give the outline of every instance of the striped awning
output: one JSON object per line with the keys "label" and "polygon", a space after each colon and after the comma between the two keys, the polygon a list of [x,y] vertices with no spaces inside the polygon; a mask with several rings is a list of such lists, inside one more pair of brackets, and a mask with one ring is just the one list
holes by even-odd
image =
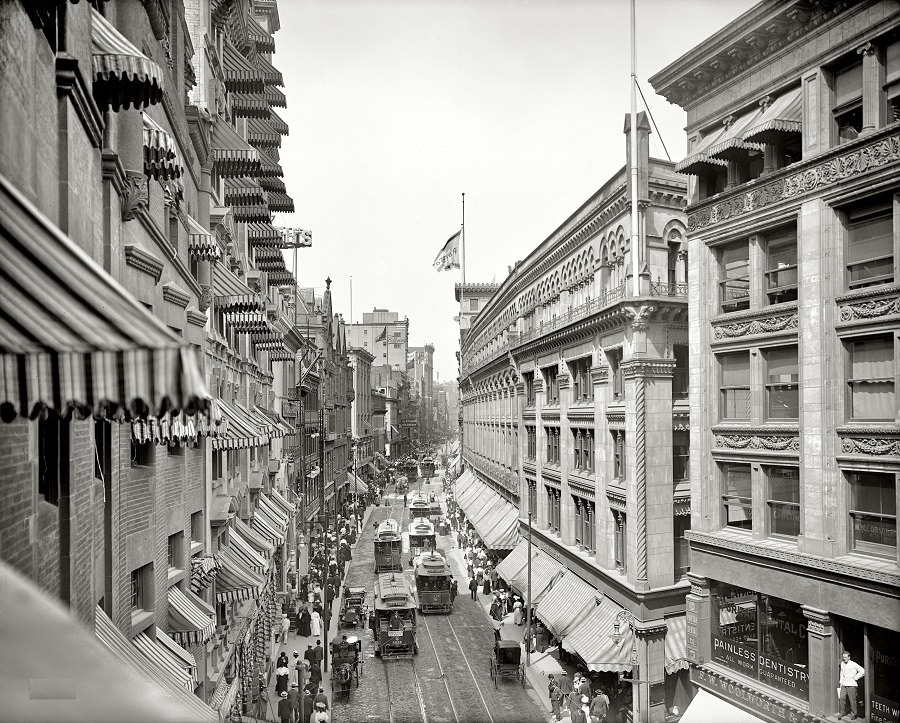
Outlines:
{"label": "striped awning", "polygon": [[216,627],[215,611],[194,594],[182,592],[176,585],[168,589],[169,621],[170,632],[174,639],[181,645],[191,646],[203,644],[213,637]]}
{"label": "striped awning", "polygon": [[264,223],[271,222],[273,212],[266,203],[261,204],[231,205],[231,209],[234,215],[235,220],[242,223]]}
{"label": "striped awning", "polygon": [[271,212],[292,213],[296,212],[293,199],[288,194],[275,191],[268,191],[268,207]]}
{"label": "striped awning", "polygon": [[164,87],[164,76],[161,68],[145,55],[96,10],[91,8],[92,69],[93,73],[92,93],[100,111],[111,109],[115,112],[133,106],[138,108],[156,104],[162,100]]}
{"label": "striped awning", "polygon": [[226,313],[241,312],[262,311],[264,307],[260,297],[232,273],[218,264],[214,271],[213,290],[216,309]]}
{"label": "striped awning", "polygon": [[248,225],[247,230],[249,243],[256,246],[275,248],[283,248],[283,237],[281,232],[269,223],[253,223]]}
{"label": "striped awning", "polygon": [[143,143],[144,171],[147,176],[159,181],[176,179],[183,175],[184,169],[178,153],[177,146],[171,135],[145,112],[141,114],[143,119]]}
{"label": "striped awning", "polygon": [[[209,706],[180,683],[185,678],[180,672],[175,679],[173,669],[163,668],[153,659],[144,654],[119,630],[105,613],[99,605],[95,610],[95,633],[97,638],[116,656],[118,660],[143,679],[149,680],[162,688],[158,703],[163,704],[170,708],[173,699],[183,708],[182,713],[189,713],[191,721],[217,723],[219,718],[216,712]],[[165,719],[174,720],[168,715]]]}
{"label": "striped awning", "polygon": [[258,55],[256,59],[256,64],[259,72],[264,82],[267,86],[271,85],[284,87],[284,82],[282,73],[273,66],[265,57]]}
{"label": "striped awning", "polygon": [[218,553],[221,568],[216,578],[216,602],[231,602],[254,599],[262,593],[265,586],[265,581],[263,577],[247,567],[240,561],[231,549],[224,547]]}
{"label": "striped awning", "polygon": [[266,99],[271,107],[287,108],[286,96],[283,92],[272,86],[266,86],[264,94],[265,99]]}
{"label": "striped awning", "polygon": [[269,324],[264,314],[255,312],[226,312],[226,319],[232,330],[238,333],[263,332],[269,329]]}
{"label": "striped awning", "polygon": [[142,420],[136,420],[132,422],[132,434],[135,441],[141,443],[151,442],[157,444],[173,446],[196,446],[197,442],[198,432],[193,420],[181,414],[171,415],[167,413],[161,418],[152,417]]}
{"label": "striped awning", "polygon": [[295,513],[297,509],[295,505],[291,503],[277,490],[273,488],[270,493],[271,501],[287,515],[291,515]]}
{"label": "striped awning", "polygon": [[260,494],[258,502],[258,510],[263,512],[267,517],[281,529],[287,528],[288,524],[288,514],[282,510],[264,494]]}
{"label": "striped awning", "polygon": [[597,604],[598,591],[571,571],[567,571],[555,583],[537,605],[536,613],[555,637],[563,639],[573,631],[581,621]]}
{"label": "striped awning", "polygon": [[791,136],[795,137],[802,132],[802,99],[801,88],[798,87],[785,93],[770,103],[763,105],[762,113],[743,130],[743,139],[747,141],[754,141],[758,143],[777,143]]}
{"label": "striped awning", "polygon": [[272,544],[277,547],[283,544],[285,537],[283,532],[279,532],[276,528],[277,526],[258,510],[251,521],[251,527]]}
{"label": "striped awning", "polygon": [[237,118],[250,118],[269,119],[272,113],[271,108],[267,100],[260,95],[252,95],[237,93],[229,93],[229,97],[233,115]]}
{"label": "striped awning", "polygon": [[255,19],[252,15],[248,15],[247,20],[247,36],[250,41],[255,43],[257,52],[275,53],[275,43],[273,38]]}
{"label": "striped awning", "polygon": [[219,570],[219,563],[216,555],[199,555],[191,557],[190,582],[190,588],[193,593],[198,594],[209,586],[212,582]]}
{"label": "striped awning", "polygon": [[[280,436],[288,435],[292,435],[296,433],[296,429],[290,424],[277,412],[268,410],[261,407],[256,407],[256,411],[270,422],[277,429]],[[293,353],[291,357],[293,360]]]}
{"label": "striped awning", "polygon": [[[508,556],[497,565],[497,573],[503,580],[508,582],[512,580],[526,568],[528,560],[528,551],[529,545],[527,540],[524,539],[519,541],[518,545],[510,552]],[[532,559],[537,552],[537,549],[532,547]]]}
{"label": "striped awning", "polygon": [[272,271],[268,272],[268,280],[270,286],[292,286],[296,285],[296,281],[291,273],[285,269],[284,271]]}
{"label": "striped awning", "polygon": [[258,151],[261,165],[258,176],[263,177],[274,177],[283,178],[284,172],[279,163],[273,158],[272,153],[277,151],[276,147]]}
{"label": "striped awning", "polygon": [[286,187],[283,179],[275,176],[261,176],[258,180],[260,186],[267,192],[286,193]]}
{"label": "striped awning", "polygon": [[[531,567],[531,600],[533,604],[538,603],[560,576],[565,573],[565,568],[558,562],[546,553],[536,551],[532,558]],[[523,597],[527,595],[527,567],[525,567],[509,581],[510,587],[522,593]]]}
{"label": "striped awning", "polygon": [[241,54],[228,39],[224,39],[222,63],[224,74],[225,85],[229,92],[245,93],[254,94],[263,92],[265,85],[264,77],[261,71]]}
{"label": "striped awning", "polygon": [[667,674],[671,674],[681,669],[690,669],[690,664],[687,658],[686,639],[686,615],[680,615],[666,618],[667,631],[665,641],[665,670]]}
{"label": "striped awning", "polygon": [[173,681],[191,693],[196,686],[196,664],[192,656],[178,646],[182,653],[189,656],[191,661],[191,668],[186,667],[186,662],[182,656],[173,651],[172,646],[177,646],[160,628],[155,628],[157,639],[153,639],[145,632],[140,633],[133,638],[133,645],[157,667],[164,671]]}
{"label": "striped awning", "polygon": [[212,125],[211,142],[214,162],[220,175],[227,178],[241,176],[253,176],[258,174],[261,170],[259,151],[246,142],[226,120],[220,118]]}
{"label": "striped awning", "polygon": [[753,125],[755,121],[762,114],[762,110],[756,109],[745,113],[728,123],[725,133],[713,144],[705,152],[709,159],[738,160],[746,157],[749,150],[762,152],[763,146],[759,143],[750,142],[744,139],[745,130]]}
{"label": "striped awning", "polygon": [[281,143],[281,134],[274,130],[270,121],[253,118],[248,120],[247,129],[247,138],[250,143],[258,147],[264,148],[269,147],[280,147]]}
{"label": "striped awning", "polygon": [[626,624],[620,625],[618,638],[614,635],[616,615],[624,609],[605,596],[598,605],[594,605],[563,640],[562,644],[564,648],[579,655],[591,671],[624,672],[632,670],[631,653],[634,643],[634,634],[630,626]]}
{"label": "striped awning", "polygon": [[226,433],[214,439],[212,445],[213,449],[235,449],[260,446],[267,443],[268,437],[264,430],[260,429],[255,420],[247,415],[240,406],[219,399],[219,404],[224,417],[228,420],[228,429]]}
{"label": "striped awning", "polygon": [[249,525],[243,522],[237,515],[233,520],[234,529],[238,530],[242,536],[251,546],[257,552],[266,557],[271,556],[274,552],[274,546]]}
{"label": "striped awning", "polygon": [[295,353],[285,350],[271,350],[267,352],[270,363],[293,362],[295,361]]}
{"label": "striped awning", "polygon": [[222,413],[220,408],[218,399],[214,398],[210,400],[210,405],[208,415],[198,417],[196,425],[198,435],[213,438],[223,435],[227,432],[228,426],[227,420]]}
{"label": "striped awning", "polygon": [[[267,194],[255,179],[244,177],[237,178],[225,178],[224,183],[224,197],[226,205],[234,207],[239,206],[266,205],[267,201]],[[238,215],[235,210],[235,220],[241,220]]]}
{"label": "striped awning", "polygon": [[263,350],[284,349],[284,334],[276,331],[261,332],[251,333],[250,338],[257,350]]}
{"label": "striped awning", "polygon": [[270,114],[269,123],[274,131],[284,136],[289,135],[289,127],[285,121],[273,110]]}
{"label": "striped awning", "polygon": [[727,127],[723,125],[717,128],[709,130],[699,141],[692,151],[681,161],[676,164],[674,171],[682,173],[696,175],[708,169],[724,169],[727,165],[727,161],[709,157],[707,151],[727,134]]}
{"label": "striped awning", "polygon": [[10,422],[17,414],[34,419],[45,407],[65,416],[70,410],[78,414],[129,420],[181,409],[192,415],[208,408],[208,396],[195,352],[144,307],[53,224],[5,178],[0,176],[0,383],[0,418]]}
{"label": "striped awning", "polygon": [[236,527],[232,527],[229,532],[229,547],[235,555],[245,566],[263,576],[269,568],[269,562],[267,558],[255,550],[245,538],[241,534]]}
{"label": "striped awning", "polygon": [[201,260],[216,261],[221,258],[221,250],[214,235],[205,228],[198,221],[188,214],[186,214],[189,229],[188,236],[188,252],[191,258],[195,260]]}

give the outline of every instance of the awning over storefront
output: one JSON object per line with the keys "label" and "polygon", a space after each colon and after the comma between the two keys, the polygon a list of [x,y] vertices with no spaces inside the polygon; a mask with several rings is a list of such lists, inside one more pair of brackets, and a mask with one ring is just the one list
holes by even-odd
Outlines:
{"label": "awning over storefront", "polygon": [[271,556],[274,552],[274,545],[249,525],[245,523],[239,517],[235,517],[233,523],[234,527],[253,548],[257,552],[267,557]]}
{"label": "awning over storefront", "polygon": [[143,139],[144,171],[147,176],[159,181],[177,179],[183,175],[184,169],[179,156],[176,143],[170,134],[145,112],[142,116],[143,122]]}
{"label": "awning over storefront", "polygon": [[632,669],[631,653],[634,642],[634,634],[630,626],[626,624],[620,625],[618,642],[614,637],[616,616],[622,609],[619,605],[604,597],[599,605],[593,605],[590,610],[569,633],[563,640],[563,647],[579,655],[591,671],[625,672]]}
{"label": "awning over storefront", "polygon": [[453,472],[455,473],[459,471],[460,462],[460,458],[458,455],[451,458],[448,464],[447,468],[449,472]]}
{"label": "awning over storefront", "polygon": [[216,628],[215,611],[197,596],[190,593],[184,593],[178,587],[174,586],[168,589],[169,617],[169,623],[171,635],[180,645],[186,646],[201,645],[213,637]]}
{"label": "awning over storefront", "polygon": [[265,583],[264,578],[245,566],[228,547],[223,547],[218,554],[219,562],[221,567],[216,578],[216,601],[221,602],[230,602],[253,599],[262,593]]}
{"label": "awning over storefront", "polygon": [[246,567],[263,576],[268,569],[269,565],[269,560],[263,555],[253,548],[236,527],[232,527],[229,532],[229,547],[235,555]]}
{"label": "awning over storefront", "polygon": [[[565,568],[558,562],[546,553],[538,551],[532,558],[531,569],[531,598],[532,604],[538,604],[546,593],[562,574],[566,572]],[[527,597],[527,567],[523,568],[509,583],[511,587],[522,593],[523,597]]]}
{"label": "awning over storefront", "polygon": [[248,416],[245,409],[236,403],[233,404],[220,399],[219,405],[224,417],[228,422],[228,429],[225,434],[213,439],[212,445],[214,449],[234,449],[259,446],[267,443],[268,435],[257,426],[256,420]]}
{"label": "awning over storefront", "polygon": [[258,509],[251,521],[251,527],[255,530],[270,543],[277,547],[283,544],[285,538],[284,533],[277,530],[277,526],[262,513]]}
{"label": "awning over storefront", "polygon": [[556,638],[565,639],[592,610],[597,607],[596,601],[598,593],[595,588],[584,581],[573,572],[567,571],[552,586],[537,605],[536,613]]}
{"label": "awning over storefront", "polygon": [[142,418],[182,409],[190,415],[208,409],[208,396],[195,352],[146,309],[23,196],[4,176],[0,176],[0,283],[0,417],[6,422],[18,415],[34,419],[45,407],[64,415],[73,409],[78,416],[91,414],[120,419]]}
{"label": "awning over storefront", "polygon": [[687,658],[686,641],[686,616],[680,615],[666,619],[667,631],[665,641],[665,667],[666,673],[671,674],[681,669],[689,669],[690,664]]}
{"label": "awning over storefront", "polygon": [[217,556],[213,555],[199,555],[191,558],[190,581],[190,588],[193,593],[198,594],[211,585],[220,568],[219,562]]}
{"label": "awning over storefront", "polygon": [[[163,720],[167,711],[169,720],[180,721],[184,720],[218,722],[218,714],[180,683],[186,679],[180,667],[177,676],[174,668],[164,668],[156,660],[147,656],[121,632],[98,605],[95,611],[95,631],[98,638],[130,672],[134,672],[139,680],[151,682],[159,686],[161,692],[153,697],[159,707],[159,720]],[[70,669],[70,675],[85,668],[83,662]],[[73,696],[73,700],[81,701],[86,691],[79,688],[79,694]],[[131,697],[138,695],[139,686],[128,690]],[[115,711],[120,721],[128,708]],[[112,681],[105,681],[107,689]],[[129,716],[127,720],[131,721],[136,719]],[[151,644],[162,647],[151,640]]]}
{"label": "awning over storefront", "polygon": [[289,516],[296,513],[297,509],[295,505],[291,503],[277,490],[273,488],[269,494],[272,502],[285,514]]}
{"label": "awning over storefront", "polygon": [[767,105],[763,104],[763,110],[743,132],[743,140],[761,143],[779,143],[792,136],[795,137],[802,132],[802,101],[801,88],[797,87],[793,90],[787,92]]}
{"label": "awning over storefront", "polygon": [[367,493],[368,489],[367,483],[354,474],[349,474],[349,492],[355,494],[363,494]]}
{"label": "awning over storefront", "polygon": [[742,709],[700,688],[697,693],[680,719],[680,723],[733,723],[764,723],[761,719]]}
{"label": "awning over storefront", "polygon": [[245,141],[226,120],[220,118],[213,123],[211,137],[211,144],[213,152],[213,160],[221,177],[253,176],[261,172],[260,152]]}
{"label": "awning over storefront", "polygon": [[269,424],[272,430],[272,435],[280,437],[287,435],[291,435],[296,434],[296,429],[285,420],[281,415],[276,412],[272,411],[257,406],[253,409],[259,416]]}
{"label": "awning over storefront", "polygon": [[[527,572],[526,568],[528,559],[528,554],[529,544],[527,539],[520,539],[520,541],[508,556],[497,565],[497,573],[504,581],[509,582],[514,579],[517,575],[523,571]],[[531,550],[532,559],[537,553],[537,548],[532,547]]]}
{"label": "awning over storefront", "polygon": [[164,76],[161,68],[146,56],[108,21],[104,16],[92,8],[91,16],[92,66],[93,74],[92,93],[100,111],[111,109],[116,112],[121,108],[128,109],[131,105],[139,109],[162,101],[164,86]]}
{"label": "awning over storefront", "polygon": [[[185,669],[183,660],[175,655],[167,645],[160,639],[154,640],[146,633],[142,632],[135,636],[132,641],[136,648],[154,665],[160,669],[176,684],[188,691],[193,692],[195,685],[195,678],[190,671]],[[157,635],[166,635],[156,627]],[[170,641],[175,645],[174,641]]]}
{"label": "awning over storefront", "polygon": [[267,496],[260,494],[258,501],[258,509],[264,513],[269,520],[276,524],[279,529],[287,528],[288,524],[288,515],[276,506]]}
{"label": "awning over storefront", "polygon": [[455,499],[485,544],[490,549],[512,549],[518,543],[518,510],[497,493],[469,474],[457,481],[456,495]]}

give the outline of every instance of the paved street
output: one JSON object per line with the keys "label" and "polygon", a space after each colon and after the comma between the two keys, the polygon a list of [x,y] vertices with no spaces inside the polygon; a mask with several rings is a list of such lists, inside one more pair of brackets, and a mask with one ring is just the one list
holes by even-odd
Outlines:
{"label": "paved street", "polygon": [[[389,721],[395,723],[418,721],[425,723],[527,723],[546,720],[545,716],[533,698],[534,692],[513,680],[500,680],[496,689],[490,679],[489,664],[493,643],[493,628],[480,604],[470,600],[465,588],[463,567],[450,536],[439,536],[438,548],[449,557],[463,594],[457,597],[452,615],[418,615],[417,641],[420,653],[412,660],[382,661],[374,656],[373,640],[370,631],[357,629],[356,634],[362,638],[364,664],[359,689],[352,689],[349,700],[336,700],[333,721]],[[408,524],[408,512],[402,507],[402,499],[388,493],[384,505],[372,510],[351,562],[345,585],[362,585],[368,588],[367,604],[371,607],[374,563],[373,539],[375,523],[390,517],[400,520],[402,529]],[[436,492],[441,488],[438,483],[429,486]]]}

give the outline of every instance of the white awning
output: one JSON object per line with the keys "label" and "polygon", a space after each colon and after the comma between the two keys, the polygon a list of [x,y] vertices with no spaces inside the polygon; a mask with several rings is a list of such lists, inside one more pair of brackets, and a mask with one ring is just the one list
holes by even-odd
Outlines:
{"label": "white awning", "polygon": [[761,719],[742,709],[704,690],[700,689],[680,719],[680,723],[722,723],[726,721],[730,723],[764,723]]}
{"label": "white awning", "polygon": [[[133,638],[133,642],[140,652],[154,664],[165,672],[174,682],[191,692],[195,689],[195,671],[193,675],[190,670],[186,668],[182,659],[172,652],[170,648],[159,636],[168,637],[157,628],[157,640],[152,639],[147,633],[140,633]],[[170,641],[172,645],[176,645],[174,641]]]}

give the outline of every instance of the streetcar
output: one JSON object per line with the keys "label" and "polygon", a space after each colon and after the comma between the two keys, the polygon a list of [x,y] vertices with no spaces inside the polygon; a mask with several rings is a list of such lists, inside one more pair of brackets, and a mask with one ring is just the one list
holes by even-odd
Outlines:
{"label": "streetcar", "polygon": [[418,477],[418,463],[413,459],[411,458],[398,464],[398,467],[401,473],[406,476],[408,485],[410,486],[416,482]]}
{"label": "streetcar", "polygon": [[419,604],[419,610],[424,613],[431,612],[448,613],[452,611],[452,603],[450,590],[452,574],[450,566],[443,556],[433,551],[419,557],[415,572],[415,578]]}
{"label": "streetcar", "polygon": [[390,518],[379,523],[376,530],[374,543],[375,553],[375,573],[378,574],[383,572],[402,571],[402,539],[399,522]]}
{"label": "streetcar", "polygon": [[435,530],[435,526],[428,518],[416,516],[408,526],[409,542],[410,565],[413,565],[413,560],[418,556],[435,550],[436,543]]}
{"label": "streetcar", "polygon": [[419,652],[416,640],[416,610],[418,606],[416,591],[402,572],[386,572],[378,575],[375,585],[374,609],[370,615],[370,624],[375,640],[375,654],[383,659],[411,657]]}
{"label": "streetcar", "polygon": [[429,479],[434,476],[435,468],[434,458],[427,456],[422,459],[419,465],[422,479]]}
{"label": "streetcar", "polygon": [[422,493],[414,493],[408,498],[409,512],[410,518],[423,518],[430,521],[433,509],[433,506],[426,495]]}

